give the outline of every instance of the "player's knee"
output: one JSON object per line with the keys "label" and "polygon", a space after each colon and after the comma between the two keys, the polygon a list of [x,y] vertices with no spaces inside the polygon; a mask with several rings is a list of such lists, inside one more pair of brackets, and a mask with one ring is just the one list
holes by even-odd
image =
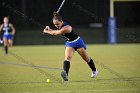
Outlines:
{"label": "player's knee", "polygon": [[73,56],[68,56],[64,58],[66,59],[64,60],[68,60],[71,61],[72,57]]}
{"label": "player's knee", "polygon": [[9,44],[8,47],[12,47],[12,44]]}
{"label": "player's knee", "polygon": [[12,47],[13,43],[12,41],[8,41],[8,46],[11,47]]}
{"label": "player's knee", "polygon": [[8,46],[8,42],[6,41],[4,41],[4,46]]}

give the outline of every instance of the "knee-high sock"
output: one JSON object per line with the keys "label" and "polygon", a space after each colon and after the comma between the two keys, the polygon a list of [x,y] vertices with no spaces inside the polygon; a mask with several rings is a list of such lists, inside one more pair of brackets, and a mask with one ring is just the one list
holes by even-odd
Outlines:
{"label": "knee-high sock", "polygon": [[91,58],[89,62],[87,62],[87,63],[91,69],[92,71],[96,71],[96,68],[94,63],[92,59]]}
{"label": "knee-high sock", "polygon": [[8,46],[4,46],[5,50],[5,53],[8,54]]}
{"label": "knee-high sock", "polygon": [[66,71],[67,75],[68,75],[70,67],[70,62],[66,60],[65,59],[63,66],[64,71]]}

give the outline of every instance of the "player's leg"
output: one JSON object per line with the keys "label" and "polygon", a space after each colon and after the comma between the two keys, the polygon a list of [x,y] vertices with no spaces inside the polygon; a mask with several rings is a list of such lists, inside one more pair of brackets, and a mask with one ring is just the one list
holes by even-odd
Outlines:
{"label": "player's leg", "polygon": [[8,46],[11,47],[13,43],[13,40],[12,39],[8,39]]}
{"label": "player's leg", "polygon": [[66,70],[67,76],[69,71],[70,66],[70,62],[72,59],[72,57],[75,51],[72,47],[66,47],[65,51],[65,55],[64,68],[65,72]]}
{"label": "player's leg", "polygon": [[77,49],[77,51],[80,55],[87,63],[91,69],[92,70],[92,74],[91,77],[95,77],[98,73],[98,72],[93,61],[90,57],[85,49],[86,48],[81,48]]}
{"label": "player's leg", "polygon": [[65,50],[65,58],[63,66],[64,71],[61,72],[61,75],[64,80],[64,81],[68,81],[68,75],[70,67],[70,62],[72,59],[72,57],[75,51],[72,47],[66,47]]}
{"label": "player's leg", "polygon": [[4,45],[5,53],[6,54],[8,54],[8,42],[7,38],[3,38]]}
{"label": "player's leg", "polygon": [[77,49],[77,51],[80,55],[87,63],[91,69],[92,71],[96,71],[96,69],[95,65],[93,61],[90,57],[87,52],[84,48],[81,48]]}
{"label": "player's leg", "polygon": [[90,60],[90,57],[87,52],[84,48],[80,48],[76,50],[80,55],[83,59],[84,60],[87,62]]}

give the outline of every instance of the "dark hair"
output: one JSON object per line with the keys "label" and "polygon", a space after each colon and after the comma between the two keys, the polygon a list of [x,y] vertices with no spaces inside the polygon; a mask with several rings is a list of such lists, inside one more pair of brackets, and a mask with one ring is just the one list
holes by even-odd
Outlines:
{"label": "dark hair", "polygon": [[3,18],[5,18],[9,19],[10,17],[11,16],[6,16]]}
{"label": "dark hair", "polygon": [[55,20],[62,21],[62,19],[61,15],[56,12],[54,12],[53,15],[53,19]]}

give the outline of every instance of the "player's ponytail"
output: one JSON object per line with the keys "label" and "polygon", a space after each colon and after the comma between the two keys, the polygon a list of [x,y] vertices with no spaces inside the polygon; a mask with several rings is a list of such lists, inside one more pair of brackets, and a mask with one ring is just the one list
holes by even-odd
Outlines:
{"label": "player's ponytail", "polygon": [[56,12],[54,12],[53,15],[53,19],[55,20],[62,21],[62,19],[61,15]]}

